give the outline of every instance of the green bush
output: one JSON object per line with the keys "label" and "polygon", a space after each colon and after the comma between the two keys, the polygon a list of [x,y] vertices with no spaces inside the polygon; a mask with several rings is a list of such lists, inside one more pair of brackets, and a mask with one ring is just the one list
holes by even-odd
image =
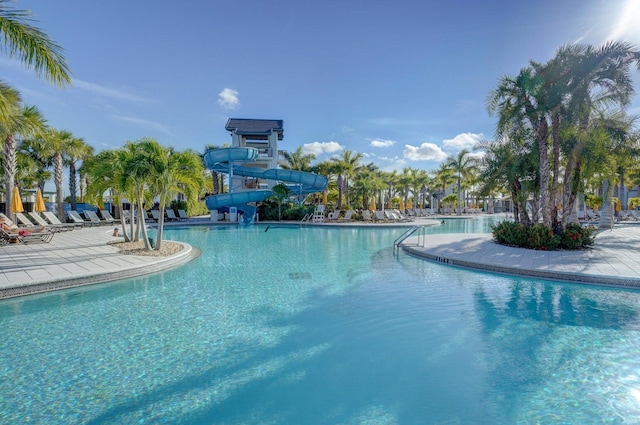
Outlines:
{"label": "green bush", "polygon": [[552,230],[539,223],[529,226],[512,222],[504,221],[491,226],[494,242],[501,244],[511,246],[542,250],[573,249],[580,249],[594,244],[595,227],[590,226],[584,227],[579,224],[575,223],[568,224],[566,228],[560,234],[555,234]]}

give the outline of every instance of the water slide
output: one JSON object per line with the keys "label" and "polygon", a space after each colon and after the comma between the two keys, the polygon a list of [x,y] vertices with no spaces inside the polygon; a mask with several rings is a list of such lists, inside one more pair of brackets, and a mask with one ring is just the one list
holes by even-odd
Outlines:
{"label": "water slide", "polygon": [[[254,148],[232,147],[226,148],[209,150],[204,155],[203,159],[206,167],[217,172],[229,174],[229,181],[235,176],[249,177],[282,182],[291,186],[292,191],[300,195],[322,191],[326,189],[328,182],[327,178],[318,174],[293,170],[277,169],[262,169],[254,167],[232,165],[234,161],[249,162],[255,161],[258,157],[258,150]],[[263,201],[272,195],[272,190],[246,190],[208,196],[205,201],[208,210],[221,209],[227,207],[235,207],[243,213],[243,220],[246,225],[251,223],[255,214],[256,207],[248,204]]]}

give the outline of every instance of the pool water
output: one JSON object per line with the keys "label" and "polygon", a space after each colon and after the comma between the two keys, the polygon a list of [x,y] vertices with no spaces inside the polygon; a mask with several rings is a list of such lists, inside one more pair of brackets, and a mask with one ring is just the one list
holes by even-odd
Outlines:
{"label": "pool water", "polygon": [[[633,424],[640,423],[640,292],[511,277],[471,271],[425,261],[404,254],[392,256],[392,242],[405,230],[389,228],[260,227],[204,227],[165,229],[166,238],[185,241],[202,250],[202,257],[178,269],[142,278],[0,301],[0,424]],[[487,220],[450,220],[428,232],[488,231]]]}

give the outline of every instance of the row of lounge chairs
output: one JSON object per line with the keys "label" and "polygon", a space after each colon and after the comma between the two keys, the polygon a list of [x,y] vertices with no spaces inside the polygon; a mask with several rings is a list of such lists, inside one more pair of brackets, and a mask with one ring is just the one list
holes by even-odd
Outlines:
{"label": "row of lounge chairs", "polygon": [[0,222],[3,224],[0,227],[0,247],[8,244],[31,243],[47,243],[51,241],[54,235],[54,232],[52,232],[43,227],[33,228],[28,229],[17,225],[4,214],[0,213]]}
{"label": "row of lounge chairs", "polygon": [[[186,211],[181,209],[177,210],[178,216],[173,209],[169,208],[165,209],[164,220],[167,221],[187,221],[189,218],[186,213]],[[160,218],[160,211],[155,209],[149,211],[150,216],[149,218],[157,222]]]}

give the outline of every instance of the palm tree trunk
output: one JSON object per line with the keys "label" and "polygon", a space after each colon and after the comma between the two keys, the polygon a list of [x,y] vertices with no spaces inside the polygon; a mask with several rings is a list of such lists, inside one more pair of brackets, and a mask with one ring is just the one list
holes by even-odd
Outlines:
{"label": "palm tree trunk", "polygon": [[77,178],[76,171],[75,162],[71,161],[69,164],[69,179],[70,201],[70,206],[72,210],[76,210],[76,201],[77,181],[76,183]]}
{"label": "palm tree trunk", "polygon": [[540,186],[540,197],[543,220],[543,224],[551,229],[552,224],[551,209],[549,186],[549,181],[550,175],[548,155],[548,125],[545,117],[538,122],[537,134],[539,151]]}
{"label": "palm tree trunk", "polygon": [[603,229],[608,228],[612,228],[613,224],[613,205],[611,194],[611,185],[608,179],[603,182],[603,201],[600,220],[599,224],[599,228]]}
{"label": "palm tree trunk", "polygon": [[5,183],[5,213],[8,217],[12,218],[13,211],[11,209],[12,199],[16,169],[16,141],[13,135],[8,135],[5,140],[4,147],[4,153],[5,159],[4,163]]}
{"label": "palm tree trunk", "polygon": [[63,160],[62,156],[58,151],[54,156],[54,181],[56,188],[56,199],[58,210],[58,217],[62,220],[64,217],[64,210],[63,187]]}

